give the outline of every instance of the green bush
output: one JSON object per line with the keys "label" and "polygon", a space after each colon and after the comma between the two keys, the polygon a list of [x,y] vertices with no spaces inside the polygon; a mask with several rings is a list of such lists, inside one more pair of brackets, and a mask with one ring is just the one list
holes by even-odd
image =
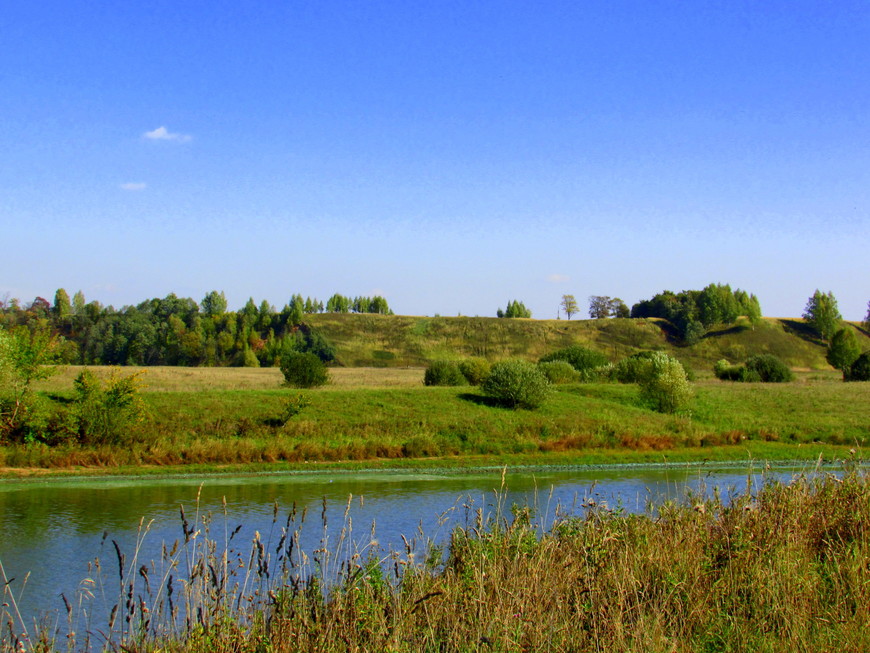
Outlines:
{"label": "green bush", "polygon": [[651,360],[655,353],[651,351],[642,351],[622,360],[615,366],[614,371],[615,379],[620,383],[637,383],[649,377],[652,371]]}
{"label": "green bush", "polygon": [[849,372],[845,379],[847,381],[870,381],[870,351],[861,354],[850,367]]}
{"label": "green bush", "polygon": [[[789,367],[780,359],[776,356],[771,354],[761,354],[753,356],[746,360],[744,366],[747,371],[756,373],[760,382],[788,382],[793,380],[793,374]],[[749,381],[750,379],[742,377],[741,381]]]}
{"label": "green bush", "polygon": [[550,390],[548,381],[545,375],[535,364],[522,360],[509,360],[497,363],[493,366],[490,373],[482,387],[484,393],[510,408],[519,408],[534,409],[540,406],[547,397]]}
{"label": "green bush", "polygon": [[282,425],[284,425],[310,405],[310,400],[304,394],[298,393],[285,399],[281,409],[281,413],[278,422]]}
{"label": "green bush", "polygon": [[85,444],[120,444],[129,440],[133,427],[145,418],[144,406],[139,395],[139,378],[143,372],[122,376],[115,370],[107,380],[101,381],[91,372],[85,369],[74,381],[75,398],[72,409],[73,418],[78,437]]}
{"label": "green bush", "polygon": [[303,353],[293,352],[288,352],[283,354],[280,360],[280,368],[285,378],[285,384],[292,387],[309,388],[321,386],[328,382],[329,374],[325,364],[316,354],[308,352]]}
{"label": "green bush", "polygon": [[424,376],[424,384],[428,386],[458,386],[466,384],[466,378],[462,373],[458,364],[453,361],[441,360],[443,361],[433,361],[426,370]]}
{"label": "green bush", "polygon": [[684,409],[692,398],[693,392],[685,370],[679,361],[662,352],[656,352],[649,358],[650,368],[650,374],[639,382],[643,401],[659,412],[674,413]]}
{"label": "green bush", "polygon": [[547,379],[550,384],[563,384],[579,382],[582,376],[567,361],[555,360],[556,361],[541,362],[537,366]]}
{"label": "green bush", "polygon": [[566,361],[581,374],[581,379],[586,382],[595,378],[594,370],[609,364],[608,358],[600,352],[578,345],[575,345],[570,347],[558,350],[541,358],[539,362]]}
{"label": "green bush", "polygon": [[744,380],[746,370],[743,366],[737,365],[731,365],[726,359],[721,359],[715,363],[713,370],[716,377],[721,380],[736,381],[740,381]]}
{"label": "green bush", "polygon": [[490,371],[491,365],[485,358],[469,358],[459,362],[459,370],[469,384],[476,386],[480,385],[484,382]]}

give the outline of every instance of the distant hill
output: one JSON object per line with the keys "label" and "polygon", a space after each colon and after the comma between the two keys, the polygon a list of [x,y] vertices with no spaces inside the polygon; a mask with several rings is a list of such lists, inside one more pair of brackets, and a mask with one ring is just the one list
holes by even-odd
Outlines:
{"label": "distant hill", "polygon": [[[669,352],[694,369],[710,369],[716,361],[724,358],[735,364],[754,354],[773,353],[795,368],[829,369],[825,356],[825,346],[816,338],[801,319],[765,318],[754,327],[746,321],[708,333],[700,342],[692,346],[681,346],[667,322],[656,318],[638,319],[564,320],[507,319],[481,317],[427,317],[325,313],[306,315],[306,322],[320,331],[335,346],[338,363],[347,366],[422,366],[435,359],[479,356],[495,359],[518,357],[534,360],[558,348],[579,344],[601,351],[614,361],[642,350],[663,350]],[[870,350],[870,335],[857,324],[852,324],[864,348]]]}

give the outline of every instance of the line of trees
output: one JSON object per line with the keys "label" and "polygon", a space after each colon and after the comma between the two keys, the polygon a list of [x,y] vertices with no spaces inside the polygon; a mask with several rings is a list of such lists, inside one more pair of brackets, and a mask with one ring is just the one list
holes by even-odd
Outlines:
{"label": "line of trees", "polygon": [[687,344],[693,344],[700,340],[711,326],[734,324],[739,316],[744,316],[754,323],[760,319],[762,315],[760,304],[756,296],[739,289],[732,291],[729,284],[711,284],[701,290],[686,290],[676,293],[666,290],[650,299],[640,301],[632,307],[629,315],[633,318],[643,318],[654,317],[666,319],[673,325],[681,339]]}
{"label": "line of trees", "polygon": [[179,298],[173,292],[164,298],[151,299],[118,310],[95,301],[87,302],[81,290],[72,297],[62,288],[55,293],[54,304],[39,296],[27,307],[14,300],[0,302],[0,328],[10,331],[25,329],[49,333],[59,338],[55,351],[57,361],[68,363],[117,365],[246,366],[273,366],[288,352],[310,351],[327,361],[334,359],[334,351],[321,335],[304,322],[305,315],[325,311],[391,314],[387,301],[381,297],[357,297],[353,299],[336,294],[325,304],[318,299],[294,294],[279,312],[266,299],[258,304],[251,297],[239,311],[228,311],[225,293],[217,291],[208,292],[198,305],[192,298]]}

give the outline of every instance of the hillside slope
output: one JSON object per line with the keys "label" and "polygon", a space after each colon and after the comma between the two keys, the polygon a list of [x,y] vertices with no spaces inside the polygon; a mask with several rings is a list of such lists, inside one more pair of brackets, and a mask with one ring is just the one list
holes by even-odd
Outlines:
{"label": "hillside slope", "polygon": [[[341,365],[392,367],[424,365],[435,359],[480,356],[495,360],[514,356],[534,360],[558,348],[579,344],[601,351],[614,361],[642,350],[665,350],[693,368],[708,370],[720,358],[739,363],[754,354],[773,353],[795,368],[830,369],[825,360],[825,348],[799,319],[766,318],[754,327],[745,323],[711,332],[694,346],[684,346],[673,340],[668,322],[656,319],[559,320],[507,319],[480,317],[425,317],[327,313],[306,316],[306,321],[325,335],[336,348],[338,361]],[[870,336],[857,325],[852,324],[864,349],[870,349]]]}

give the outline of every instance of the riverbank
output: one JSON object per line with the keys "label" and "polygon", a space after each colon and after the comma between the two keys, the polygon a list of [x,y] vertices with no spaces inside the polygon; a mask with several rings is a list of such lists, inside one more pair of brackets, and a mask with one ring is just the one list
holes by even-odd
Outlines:
{"label": "riverbank", "polygon": [[[278,370],[162,368],[144,371],[141,395],[146,419],[129,425],[111,442],[80,442],[74,434],[49,443],[37,441],[0,447],[0,477],[19,477],[57,475],[248,473],[271,471],[449,468],[489,466],[632,464],[697,461],[848,459],[870,442],[870,394],[863,383],[841,383],[834,374],[804,372],[791,384],[728,383],[711,378],[697,380],[691,409],[677,416],[658,413],[643,405],[636,386],[611,383],[559,385],[539,411],[510,410],[494,404],[474,387],[423,387],[421,370],[334,369],[332,384],[316,391],[281,388]],[[39,385],[43,403],[60,416],[68,408],[76,369],[68,369]],[[107,368],[91,369],[100,376],[110,374]]]}
{"label": "riverbank", "polygon": [[482,470],[502,469],[515,470],[581,468],[592,469],[634,467],[657,468],[693,466],[718,468],[774,465],[781,466],[839,465],[845,461],[862,460],[862,450],[842,445],[816,444],[788,444],[768,442],[749,441],[742,444],[701,448],[678,448],[665,451],[604,450],[487,456],[458,456],[410,459],[387,459],[356,461],[316,461],[301,463],[274,462],[215,465],[208,464],[95,467],[80,466],[65,468],[0,467],[0,482],[67,480],[94,478],[142,477],[183,478],[194,476],[238,476],[280,474],[363,474],[390,471],[428,473],[466,473]]}

